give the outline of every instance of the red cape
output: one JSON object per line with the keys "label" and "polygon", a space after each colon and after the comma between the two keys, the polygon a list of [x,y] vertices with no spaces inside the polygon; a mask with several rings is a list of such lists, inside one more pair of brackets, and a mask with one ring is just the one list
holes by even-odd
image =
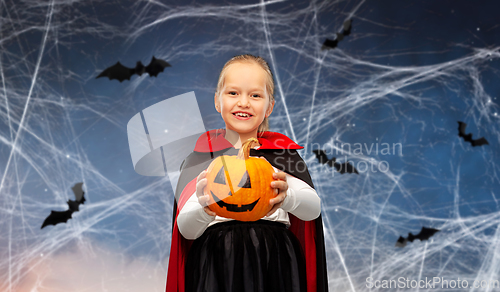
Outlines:
{"label": "red cape", "polygon": [[[328,287],[324,241],[321,216],[313,221],[303,221],[289,213],[289,215],[291,225],[289,229],[295,234],[301,244],[305,255],[307,276],[307,292],[313,292],[328,291]],[[197,175],[191,174],[192,179],[183,183],[180,181],[178,185],[185,185],[180,194],[179,199],[174,205],[175,218],[174,216],[170,256],[167,275],[166,292],[185,292],[185,283],[184,278],[186,258],[193,241],[185,239],[180,233],[178,229],[176,220],[178,214],[190,196],[195,192],[196,178]],[[210,153],[212,159],[215,152],[232,148],[234,146],[224,138],[225,130],[213,130],[207,132],[200,137],[197,142],[193,154]],[[257,151],[288,149],[292,151],[303,148],[284,135],[279,133],[271,132],[263,132],[258,134],[258,139],[261,146]],[[312,186],[312,182],[308,172],[305,177],[298,177]],[[280,169],[284,171],[295,175],[294,170],[284,169]],[[199,171],[194,171],[199,174],[204,168]]]}

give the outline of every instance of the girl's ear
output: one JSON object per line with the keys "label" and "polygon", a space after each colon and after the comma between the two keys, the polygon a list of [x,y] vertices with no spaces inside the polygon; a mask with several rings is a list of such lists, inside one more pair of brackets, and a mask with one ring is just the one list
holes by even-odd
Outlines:
{"label": "girl's ear", "polygon": [[270,116],[269,115],[272,113],[274,106],[275,102],[273,99],[273,101],[269,103],[269,107],[266,112],[266,118]]}
{"label": "girl's ear", "polygon": [[214,97],[214,102],[216,111],[220,113],[221,112],[220,107],[220,105],[218,101],[217,94],[215,94]]}

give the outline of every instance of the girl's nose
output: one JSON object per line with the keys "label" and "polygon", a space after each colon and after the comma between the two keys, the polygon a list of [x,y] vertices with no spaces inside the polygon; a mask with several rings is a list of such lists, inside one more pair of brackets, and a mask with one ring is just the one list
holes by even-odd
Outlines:
{"label": "girl's nose", "polygon": [[250,103],[249,104],[249,99],[246,95],[242,95],[239,100],[237,104],[238,106],[245,107],[249,107]]}

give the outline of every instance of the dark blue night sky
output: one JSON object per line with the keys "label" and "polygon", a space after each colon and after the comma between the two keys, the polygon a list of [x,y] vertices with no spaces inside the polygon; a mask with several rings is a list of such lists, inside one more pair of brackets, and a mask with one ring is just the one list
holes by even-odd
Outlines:
{"label": "dark blue night sky", "polygon": [[[248,53],[264,57],[270,64],[276,81],[276,105],[270,120],[271,130],[284,133],[306,148],[301,151],[322,201],[330,291],[367,291],[375,280],[417,280],[434,278],[449,281],[466,280],[470,289],[476,281],[500,280],[500,167],[500,119],[500,29],[498,1],[358,1],[178,1],[63,1],[0,2],[0,291],[163,291],[170,248],[173,193],[168,177],[143,177],[134,171],[127,136],[127,123],[135,114],[166,99],[194,90],[206,130],[224,127],[223,120],[215,110],[213,100],[218,75],[225,62],[234,55]],[[95,76],[118,61],[131,68],[138,60],[147,65],[154,55],[172,64],[156,77],[136,76],[122,82]],[[67,223],[39,228],[51,210],[64,210],[72,197],[71,186],[83,181],[86,201]],[[360,175],[338,173],[318,163],[311,150],[320,148],[341,162],[348,160],[360,170]],[[423,225],[442,230],[426,241],[415,241],[402,248],[394,247],[398,237],[419,232]],[[352,31],[334,49],[320,50],[326,38],[334,39],[346,19],[352,19]],[[463,121],[474,138],[485,137],[490,144],[475,148],[458,136],[458,121]],[[442,289],[441,282],[433,288],[421,287],[420,291]],[[342,144],[351,146],[351,152],[341,152]]]}

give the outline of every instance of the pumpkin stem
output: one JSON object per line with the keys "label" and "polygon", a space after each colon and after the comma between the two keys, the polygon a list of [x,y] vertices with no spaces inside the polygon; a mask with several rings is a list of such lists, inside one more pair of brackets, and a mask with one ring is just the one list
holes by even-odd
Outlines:
{"label": "pumpkin stem", "polygon": [[254,138],[249,138],[248,140],[243,143],[241,148],[238,154],[238,158],[241,159],[245,159],[245,160],[249,158],[250,148],[251,150],[251,145],[255,142],[259,143],[258,142],[258,139]]}

